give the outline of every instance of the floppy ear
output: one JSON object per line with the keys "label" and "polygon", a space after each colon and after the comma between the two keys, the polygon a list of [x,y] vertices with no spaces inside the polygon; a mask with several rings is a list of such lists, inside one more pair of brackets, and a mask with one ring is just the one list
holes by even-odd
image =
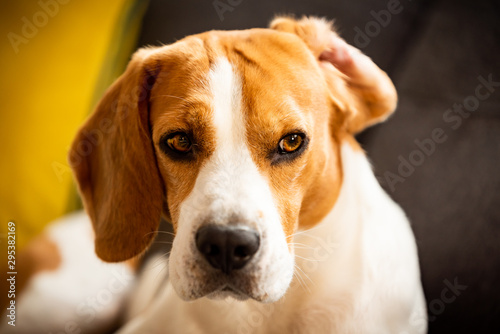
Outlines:
{"label": "floppy ear", "polygon": [[371,125],[384,120],[395,110],[397,102],[397,94],[394,86],[387,74],[371,61],[371,59],[352,46],[348,44],[332,30],[332,23],[320,18],[309,18],[305,17],[299,20],[287,17],[279,17],[272,20],[270,28],[298,35],[306,44],[318,61],[325,75],[332,99],[338,106],[347,113],[346,127],[349,132],[356,133]]}
{"label": "floppy ear", "polygon": [[164,194],[163,186],[156,163],[150,131],[149,120],[149,94],[159,70],[149,55],[155,51],[142,49],[134,55],[125,72],[107,91],[94,112],[79,131],[70,150],[69,160],[77,180],[84,205],[92,221],[96,236],[95,249],[98,256],[105,261],[115,262],[126,260],[143,252],[151,242],[159,224]]}

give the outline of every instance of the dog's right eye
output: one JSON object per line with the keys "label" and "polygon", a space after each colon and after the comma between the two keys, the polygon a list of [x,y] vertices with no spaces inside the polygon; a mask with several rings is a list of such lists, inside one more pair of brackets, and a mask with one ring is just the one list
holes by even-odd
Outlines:
{"label": "dog's right eye", "polygon": [[169,148],[180,153],[186,153],[190,151],[191,149],[191,142],[188,137],[187,134],[183,133],[178,133],[167,137],[166,141]]}
{"label": "dog's right eye", "polygon": [[178,132],[170,134],[163,136],[160,142],[160,147],[165,153],[173,155],[175,157],[179,157],[179,158],[187,156],[192,150],[192,143],[189,135],[183,132]]}

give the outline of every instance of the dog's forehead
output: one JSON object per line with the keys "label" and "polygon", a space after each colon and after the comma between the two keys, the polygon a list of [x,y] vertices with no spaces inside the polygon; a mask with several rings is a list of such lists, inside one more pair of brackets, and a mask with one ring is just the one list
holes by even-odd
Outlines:
{"label": "dog's forehead", "polygon": [[[301,76],[301,72],[305,70],[310,71],[312,66],[316,64],[312,55],[307,46],[299,37],[294,34],[267,29],[247,29],[249,30],[229,31],[211,31],[201,34],[192,36],[193,39],[199,39],[202,43],[197,45],[206,52],[209,62],[212,63],[221,57],[225,57],[240,70],[243,77],[251,73],[251,69],[260,71],[265,78],[269,79],[283,76],[290,77]],[[203,50],[195,50],[199,53]]]}
{"label": "dog's forehead", "polygon": [[261,118],[263,112],[267,114],[272,109],[274,113],[272,118],[281,117],[280,112],[285,113],[289,117],[295,109],[314,109],[309,106],[325,91],[320,84],[321,74],[317,63],[303,41],[293,34],[279,32],[269,29],[251,29],[239,31],[213,31],[188,37],[166,48],[165,52],[156,55],[161,71],[152,92],[153,102],[160,102],[161,106],[153,109],[153,116],[165,115],[165,111],[172,110],[172,117],[177,117],[176,112],[181,112],[184,118],[190,118],[198,124],[210,107],[209,75],[216,63],[223,59],[231,64],[232,70],[241,82],[246,112],[251,116]]}

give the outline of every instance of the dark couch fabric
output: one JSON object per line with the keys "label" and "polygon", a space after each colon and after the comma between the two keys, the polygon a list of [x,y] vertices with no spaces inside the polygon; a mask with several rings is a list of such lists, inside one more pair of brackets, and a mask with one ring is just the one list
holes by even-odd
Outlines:
{"label": "dark couch fabric", "polygon": [[434,1],[388,0],[334,1],[330,0],[292,1],[234,0],[198,1],[194,0],[176,1],[152,0],[145,16],[139,46],[169,43],[188,35],[214,29],[226,30],[265,27],[275,14],[316,15],[334,19],[341,35],[368,55],[394,79],[400,98],[398,110],[390,120],[366,131],[358,136],[373,163],[375,173],[386,190],[406,211],[411,221],[418,242],[423,282],[429,309],[429,333],[500,333],[500,60],[500,5],[498,1],[484,2],[441,0]]}

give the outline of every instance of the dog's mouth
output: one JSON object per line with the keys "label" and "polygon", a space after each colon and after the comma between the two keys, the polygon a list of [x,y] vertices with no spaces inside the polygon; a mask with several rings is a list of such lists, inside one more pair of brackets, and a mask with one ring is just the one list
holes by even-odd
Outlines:
{"label": "dog's mouth", "polygon": [[[190,301],[205,297],[214,300],[223,300],[229,298],[242,301],[252,299],[258,302],[270,302],[275,301],[283,295],[289,286],[292,274],[281,277],[271,280],[265,280],[269,277],[262,273],[269,274],[275,267],[270,263],[264,263],[264,265],[260,262],[252,263],[249,267],[242,270],[237,270],[227,274],[209,267],[205,262],[198,258],[193,263],[191,272],[181,271],[182,274],[186,273],[189,275],[179,275],[176,266],[171,268],[171,280],[177,292],[182,299]],[[190,282],[187,286],[178,283],[185,283]],[[182,278],[186,276],[191,279]]]}
{"label": "dog's mouth", "polygon": [[221,289],[222,292],[226,292],[227,290],[227,292],[240,293],[234,289],[233,288],[229,286],[226,286]]}

